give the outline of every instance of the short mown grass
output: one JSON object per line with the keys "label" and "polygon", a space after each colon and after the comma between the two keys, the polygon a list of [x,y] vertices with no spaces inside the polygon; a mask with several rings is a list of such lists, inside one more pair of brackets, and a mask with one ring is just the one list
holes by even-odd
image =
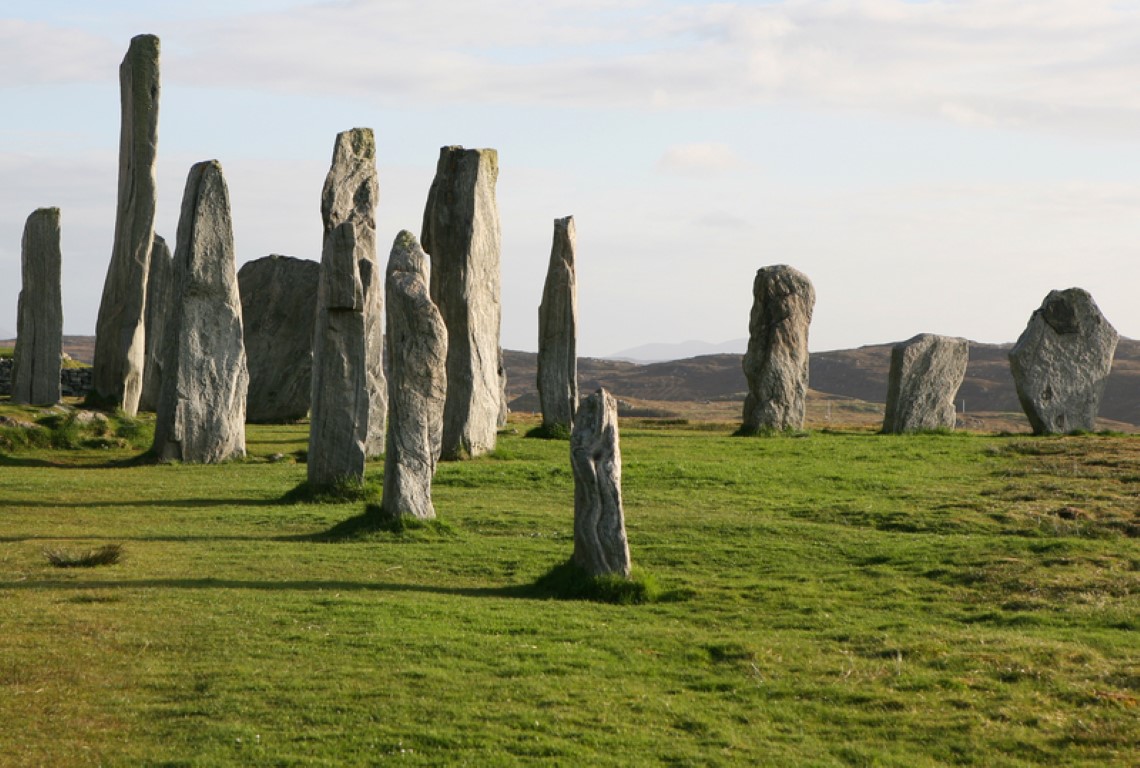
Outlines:
{"label": "short mown grass", "polygon": [[[573,484],[566,441],[525,439],[526,422],[503,434],[494,456],[439,466],[434,492],[438,523],[392,529],[369,527],[365,500],[284,495],[305,481],[305,465],[268,456],[304,456],[306,425],[248,427],[249,459],[216,466],[130,464],[135,447],[5,446],[0,456],[0,758],[4,765],[369,765],[397,759],[406,764],[721,765],[1136,765],[1140,728],[1140,439],[1118,436],[878,435],[862,431],[733,438],[730,426],[622,421],[623,485],[629,543],[644,599],[585,594],[566,564],[573,549]],[[119,543],[130,556],[101,568],[54,568],[43,550],[84,552]],[[380,486],[382,461],[368,465],[365,487]]]}

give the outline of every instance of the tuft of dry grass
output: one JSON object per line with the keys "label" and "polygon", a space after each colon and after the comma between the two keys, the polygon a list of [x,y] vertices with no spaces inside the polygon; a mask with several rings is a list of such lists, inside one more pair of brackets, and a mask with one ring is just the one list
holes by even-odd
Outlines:
{"label": "tuft of dry grass", "polygon": [[62,549],[44,549],[43,553],[51,565],[61,568],[86,567],[92,567],[115,564],[121,561],[123,550],[121,544],[108,544],[92,550],[76,554]]}

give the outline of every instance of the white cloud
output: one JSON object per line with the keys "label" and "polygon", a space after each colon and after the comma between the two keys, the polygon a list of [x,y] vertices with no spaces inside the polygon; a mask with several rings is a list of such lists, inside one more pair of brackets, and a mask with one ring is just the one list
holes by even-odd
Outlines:
{"label": "white cloud", "polygon": [[715,175],[738,169],[742,161],[728,145],[716,143],[693,143],[668,147],[658,161],[657,166],[661,171],[686,175]]}
{"label": "white cloud", "polygon": [[774,3],[660,4],[621,1],[533,3],[528,0],[488,0],[482,3],[354,2],[311,4],[287,11],[232,18],[188,27],[181,54],[169,61],[169,75],[199,84],[267,87],[308,92],[350,94],[379,102],[560,104],[569,106],[696,107],[759,104],[775,100],[922,115],[978,125],[1022,125],[1095,132],[1140,130],[1140,56],[1140,9],[1106,0],[972,0],[914,3],[897,0],[786,0]]}
{"label": "white cloud", "polygon": [[[944,119],[979,127],[1000,126],[1128,136],[1140,133],[1140,12],[1140,7],[1111,0],[967,0],[913,3],[902,0],[788,0],[766,3],[652,3],[641,0],[432,2],[420,0],[345,0],[199,20],[155,21],[156,30],[172,40],[164,55],[164,80],[208,87],[265,88],[309,94],[350,96],[381,105],[498,104],[666,109],[752,105],[784,101],[811,106],[867,109]],[[0,86],[112,78],[125,44],[75,29],[0,18]]]}

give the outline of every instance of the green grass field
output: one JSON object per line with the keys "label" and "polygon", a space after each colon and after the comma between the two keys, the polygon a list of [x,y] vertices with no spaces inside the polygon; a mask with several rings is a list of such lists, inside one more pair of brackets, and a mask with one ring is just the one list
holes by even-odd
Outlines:
{"label": "green grass field", "polygon": [[[130,465],[140,430],[110,426],[91,447],[53,448],[50,441],[0,447],[0,764],[12,766],[510,764],[1136,766],[1140,760],[1140,438],[1100,435],[1047,438],[971,435],[880,436],[864,432],[811,432],[799,437],[733,438],[730,426],[626,421],[621,425],[627,526],[634,565],[661,588],[656,603],[624,605],[544,598],[533,583],[568,558],[572,549],[572,484],[567,443],[523,438],[533,423],[515,422],[492,457],[440,466],[433,494],[443,526],[330,540],[329,530],[362,512],[363,504],[284,503],[281,498],[305,478],[305,465],[266,457],[305,449],[305,426],[248,428],[249,460],[217,466]],[[44,550],[79,554],[110,544],[123,546],[120,563],[89,568],[54,568]]]}

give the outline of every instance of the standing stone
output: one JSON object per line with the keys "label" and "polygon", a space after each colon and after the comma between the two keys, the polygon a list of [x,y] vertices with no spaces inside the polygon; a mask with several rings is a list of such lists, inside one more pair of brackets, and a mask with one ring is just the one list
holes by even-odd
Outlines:
{"label": "standing stone", "polygon": [[142,388],[138,408],[143,411],[156,411],[161,394],[163,358],[166,322],[174,298],[173,289],[173,259],[168,246],[162,237],[155,234],[152,245],[147,282],[145,321],[146,354]]}
{"label": "standing stone", "polygon": [[364,367],[363,386],[368,397],[366,413],[362,425],[365,456],[378,456],[384,451],[384,432],[387,407],[383,357],[383,320],[382,275],[377,258],[375,213],[378,193],[374,133],[369,128],[356,128],[337,134],[331,165],[323,187],[321,205],[325,243],[322,252],[322,262],[331,237],[340,237],[344,243],[348,233],[334,234],[344,224],[352,224],[356,280],[360,282],[362,302],[360,309],[364,325],[361,354]]}
{"label": "standing stone", "polygon": [[427,519],[436,517],[431,498],[431,483],[440,454],[446,387],[447,331],[440,312],[430,298],[428,259],[412,233],[402,230],[395,240],[388,263],[386,281],[386,311],[390,358],[388,404],[389,410],[383,492],[383,509],[386,516],[405,516]]}
{"label": "standing stone", "polygon": [[422,233],[423,246],[431,257],[431,296],[441,312],[448,330],[447,393],[444,415],[442,458],[447,459],[477,456],[494,449],[504,400],[500,357],[501,293],[501,234],[495,188],[498,172],[498,153],[492,149],[466,149],[456,146],[441,147],[437,169],[426,203]]}
{"label": "standing stone", "polygon": [[61,280],[60,213],[59,208],[42,208],[33,212],[26,221],[22,241],[22,289],[18,298],[17,339],[13,357],[11,401],[15,403],[54,404],[61,398],[60,380],[63,324]]}
{"label": "standing stone", "polygon": [[895,345],[892,350],[883,433],[904,433],[922,430],[953,429],[956,423],[956,412],[954,398],[965,376],[969,353],[969,345],[967,339],[929,334],[920,334],[907,341]]}
{"label": "standing stone", "polygon": [[552,249],[539,314],[539,332],[537,366],[537,384],[544,428],[560,427],[569,430],[572,425],[578,401],[576,346],[577,312],[576,271],[576,234],[573,216],[554,220],[554,233]]}
{"label": "standing stone", "polygon": [[500,393],[499,408],[499,412],[497,422],[497,428],[501,429],[507,426],[510,412],[509,403],[509,397],[507,391],[507,375],[502,347],[500,346],[498,350],[498,372]]}
{"label": "standing stone", "polygon": [[94,359],[94,395],[101,403],[119,407],[132,417],[137,411],[145,363],[145,304],[148,269],[153,238],[156,200],[155,163],[157,140],[159,94],[159,39],[151,34],[133,37],[120,69],[121,121],[118,198],[113,250],[105,281],[97,320]]}
{"label": "standing stone", "polygon": [[1088,292],[1077,287],[1061,291],[1051,291],[1038,310],[1033,313],[1026,328],[1009,354],[1010,365],[1019,399],[1035,434],[1051,434],[1094,429],[1101,396],[1110,371],[1118,337],[1117,332],[1104,317]]}
{"label": "standing stone", "polygon": [[246,418],[249,423],[289,422],[303,419],[309,412],[312,384],[312,346],[321,268],[318,262],[277,255],[271,255],[245,263],[238,272],[239,291],[241,296],[245,347],[249,372],[249,384],[246,407]]}
{"label": "standing stone", "polygon": [[754,302],[751,312],[749,345],[743,360],[743,368],[749,387],[744,406],[741,434],[799,429],[803,428],[809,368],[808,334],[815,300],[814,289],[809,279],[802,273],[785,264],[761,268],[756,274],[753,290]]}
{"label": "standing stone", "polygon": [[570,457],[575,481],[574,562],[592,576],[619,574],[628,578],[632,570],[625,527],[621,490],[621,458],[619,442],[617,404],[613,397],[602,388],[582,402],[575,419],[571,439]]}
{"label": "standing stone", "polygon": [[153,452],[159,459],[198,463],[213,463],[245,456],[244,421],[248,374],[243,342],[241,305],[238,291],[229,198],[221,166],[217,161],[204,161],[191,167],[182,203],[174,260],[174,298],[167,321],[161,396],[157,413]]}
{"label": "standing stone", "polygon": [[319,489],[343,482],[362,482],[366,458],[382,451],[383,446],[374,446],[376,420],[385,418],[375,409],[387,394],[374,392],[375,381],[382,381],[382,349],[375,341],[380,289],[375,254],[375,211],[377,190],[374,137],[370,129],[358,128],[338,134],[322,197],[324,231],[314,335],[308,477],[310,485]]}

